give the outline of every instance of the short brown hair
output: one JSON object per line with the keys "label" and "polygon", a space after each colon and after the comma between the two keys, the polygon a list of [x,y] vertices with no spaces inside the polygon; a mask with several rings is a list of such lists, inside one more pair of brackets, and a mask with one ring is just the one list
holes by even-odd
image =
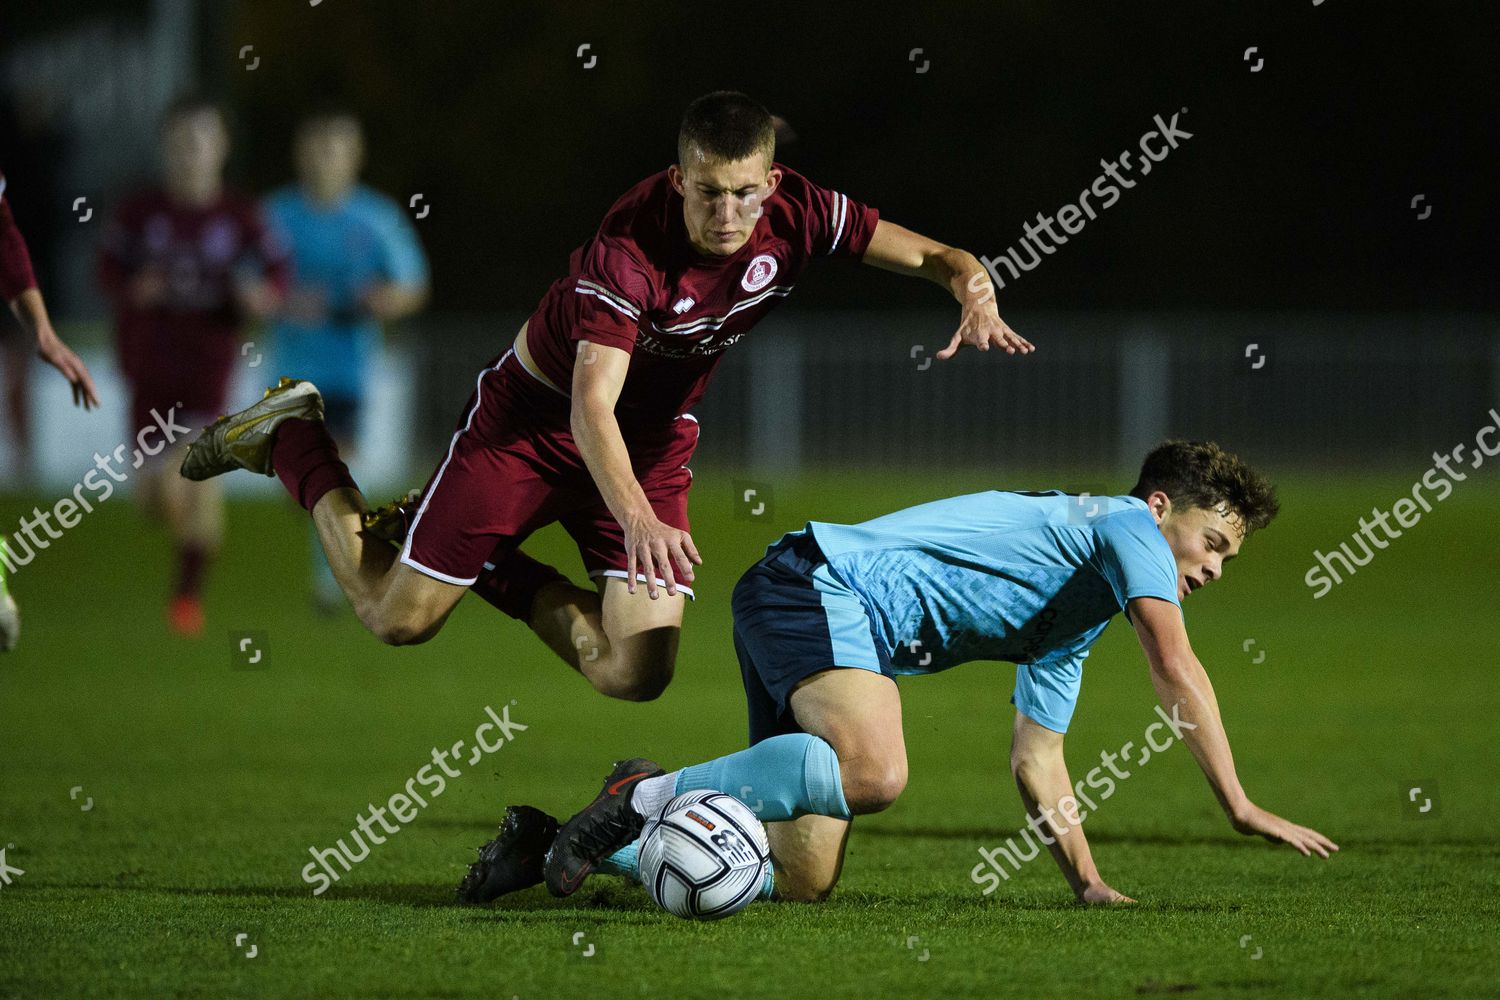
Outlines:
{"label": "short brown hair", "polygon": [[686,110],[680,128],[678,142],[679,166],[687,165],[694,146],[711,160],[725,162],[738,161],[759,153],[765,156],[768,165],[774,158],[776,137],[772,117],[764,107],[744,94],[736,91],[716,91],[695,99]]}
{"label": "short brown hair", "polygon": [[1242,521],[1246,535],[1268,525],[1278,512],[1279,506],[1274,486],[1237,456],[1212,442],[1169,440],[1154,448],[1145,458],[1137,482],[1129,494],[1143,500],[1158,490],[1164,493],[1178,506],[1212,509],[1224,504]]}

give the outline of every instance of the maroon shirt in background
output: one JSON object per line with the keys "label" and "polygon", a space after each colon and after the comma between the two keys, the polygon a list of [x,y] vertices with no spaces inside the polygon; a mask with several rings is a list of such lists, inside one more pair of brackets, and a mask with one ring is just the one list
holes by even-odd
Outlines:
{"label": "maroon shirt in background", "polygon": [[[153,190],[138,194],[118,206],[103,236],[98,269],[100,284],[114,303],[117,344],[124,374],[138,386],[199,388],[193,398],[221,397],[236,356],[238,335],[245,321],[235,297],[235,283],[243,271],[285,289],[289,271],[288,256],[268,232],[255,201],[227,190],[213,205],[200,207],[184,206],[171,201],[163,191]],[[151,265],[162,269],[167,289],[165,300],[148,308],[135,305],[128,292],[135,277]]]}
{"label": "maroon shirt in background", "polygon": [[622,418],[671,419],[693,406],[702,396],[724,353],[785,297],[814,257],[860,258],[866,250],[878,220],[878,211],[813,183],[784,165],[775,164],[784,174],[743,247],[727,258],[701,254],[689,242],[683,218],[683,201],[663,171],[635,185],[610,208],[594,237],[570,256],[568,276],[553,283],[528,321],[527,345],[541,373],[561,388],[571,386],[577,341],[584,339],[633,353],[616,409]]}
{"label": "maroon shirt in background", "polygon": [[0,173],[0,301],[11,302],[23,292],[36,286],[31,260],[25,241],[16,225],[6,196],[6,181],[4,175]]}

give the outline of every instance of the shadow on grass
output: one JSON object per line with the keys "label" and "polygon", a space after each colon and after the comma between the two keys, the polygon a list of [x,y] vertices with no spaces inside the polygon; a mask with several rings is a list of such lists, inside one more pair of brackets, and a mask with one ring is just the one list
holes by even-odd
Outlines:
{"label": "shadow on grass", "polygon": [[[94,883],[32,885],[26,895],[73,891],[167,895],[206,900],[240,900],[272,903],[306,900],[336,906],[341,902],[376,903],[417,911],[453,910],[465,924],[559,924],[575,931],[579,925],[636,925],[681,922],[655,905],[640,887],[612,883],[562,899],[551,897],[540,885],[502,898],[489,905],[458,904],[448,886],[423,883],[386,883],[335,886],[318,898],[302,887],[270,886],[232,886],[212,888]],[[920,915],[942,910],[951,919],[999,911],[1017,914],[1141,914],[1226,913],[1239,908],[1222,902],[1144,902],[1121,907],[1087,908],[1059,894],[996,895],[988,898],[951,890],[906,891],[895,893],[864,890],[837,890],[826,903],[814,904],[780,900],[753,904],[751,912],[784,918],[817,920],[823,914],[911,911]]]}
{"label": "shadow on grass", "polygon": [[575,914],[582,909],[658,912],[647,896],[635,887],[607,886],[591,891],[583,891],[567,899],[555,899],[539,886],[509,895],[488,906],[478,906],[456,902],[452,885],[433,883],[411,883],[337,884],[318,897],[302,886],[249,886],[191,887],[101,882],[73,883],[56,882],[30,884],[28,894],[61,891],[78,891],[174,895],[195,898],[223,899],[308,900],[330,903],[345,901],[386,903],[417,909],[450,909],[468,911],[478,916],[508,914],[557,912]]}
{"label": "shadow on grass", "polygon": [[[1118,832],[1091,829],[1088,834],[1090,844],[1111,844],[1180,847],[1212,846],[1219,847],[1253,843],[1269,843],[1260,838],[1242,836],[1230,833],[1216,835]],[[1461,838],[1417,837],[1382,837],[1376,838],[1334,837],[1346,854],[1352,847],[1371,854],[1388,853],[1404,849],[1443,847],[1500,855],[1500,846],[1495,841]],[[1015,835],[1015,829],[988,828],[886,827],[856,825],[852,835],[857,838],[868,837],[906,839],[961,840],[987,844]]]}

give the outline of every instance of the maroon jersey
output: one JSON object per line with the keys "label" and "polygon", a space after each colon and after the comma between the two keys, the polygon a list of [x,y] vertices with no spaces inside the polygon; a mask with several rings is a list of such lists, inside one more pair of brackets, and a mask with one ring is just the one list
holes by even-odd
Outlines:
{"label": "maroon jersey", "polygon": [[562,388],[570,387],[578,342],[583,339],[633,353],[617,408],[622,416],[671,419],[698,402],[724,353],[785,297],[814,257],[860,258],[868,246],[878,220],[878,211],[816,184],[779,163],[784,175],[743,247],[726,258],[699,253],[690,243],[683,218],[683,201],[663,171],[637,184],[611,207],[594,237],[570,256],[568,276],[553,283],[528,321],[527,345],[542,374]]}
{"label": "maroon jersey", "polygon": [[[213,204],[200,207],[179,205],[155,189],[126,200],[115,212],[103,238],[99,262],[99,280],[114,304],[118,347],[125,374],[136,382],[190,381],[225,373],[234,362],[238,333],[244,320],[235,295],[235,283],[250,275],[284,288],[288,273],[288,258],[269,233],[253,200],[227,191]],[[164,299],[149,306],[138,306],[130,296],[131,282],[147,268],[157,268],[167,284]]]}
{"label": "maroon jersey", "polygon": [[29,253],[25,241],[16,225],[6,197],[6,182],[4,175],[0,173],[0,300],[11,302],[23,292],[36,286]]}

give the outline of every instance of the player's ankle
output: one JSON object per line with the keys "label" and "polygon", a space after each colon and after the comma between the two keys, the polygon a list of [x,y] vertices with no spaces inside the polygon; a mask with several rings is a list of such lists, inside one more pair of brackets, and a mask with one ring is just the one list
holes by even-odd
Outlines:
{"label": "player's ankle", "polygon": [[631,794],[630,805],[638,813],[648,820],[657,814],[676,795],[676,785],[680,771],[674,771],[666,774],[644,779],[637,783]]}

